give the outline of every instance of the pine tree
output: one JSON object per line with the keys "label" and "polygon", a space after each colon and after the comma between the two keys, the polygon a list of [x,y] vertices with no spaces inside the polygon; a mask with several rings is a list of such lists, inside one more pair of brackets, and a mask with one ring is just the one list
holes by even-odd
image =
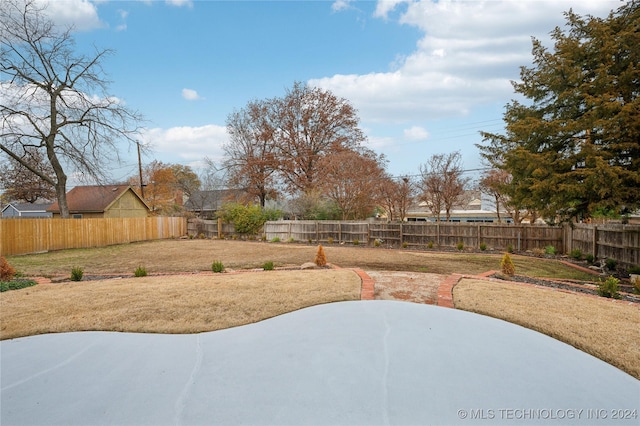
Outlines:
{"label": "pine tree", "polygon": [[315,264],[320,267],[323,267],[327,265],[327,260],[322,245],[319,245],[315,259]]}

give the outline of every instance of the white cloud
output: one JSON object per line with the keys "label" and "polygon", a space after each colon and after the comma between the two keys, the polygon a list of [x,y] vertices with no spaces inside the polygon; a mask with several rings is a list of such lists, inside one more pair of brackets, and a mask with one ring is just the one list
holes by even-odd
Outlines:
{"label": "white cloud", "polygon": [[38,5],[46,5],[46,14],[58,25],[65,26],[72,26],[75,30],[82,31],[87,31],[98,28],[103,28],[107,25],[100,20],[95,4],[87,0],[64,0],[60,1],[46,0],[37,0]]}
{"label": "white cloud", "polygon": [[577,14],[603,16],[620,5],[617,1],[559,2],[555,0],[501,1],[461,1],[449,0],[431,1],[379,0],[373,16],[386,19],[395,16],[399,23],[420,29],[424,35],[416,44],[414,52],[400,59],[390,58],[389,70],[359,75],[338,74],[328,77],[310,80],[309,84],[330,90],[337,95],[350,100],[358,110],[363,122],[383,122],[402,123],[421,120],[466,116],[473,108],[498,102],[504,103],[515,96],[510,81],[518,79],[520,66],[531,64],[531,35],[548,42],[550,32],[555,26],[564,24],[563,11],[572,7]]}
{"label": "white cloud", "polygon": [[228,140],[228,135],[224,126],[212,125],[206,125],[198,127],[175,127],[167,129],[157,128],[149,129],[143,132],[141,136],[142,141],[151,148],[155,156],[162,161],[173,163],[196,162],[203,160],[205,156],[217,162],[223,158],[223,152],[222,147]]}
{"label": "white cloud", "polygon": [[185,88],[183,89],[182,90],[182,97],[187,100],[191,101],[198,100],[202,99],[196,91],[192,89]]}
{"label": "white cloud", "polygon": [[187,7],[191,7],[194,5],[193,4],[192,0],[165,0],[168,5],[179,7],[185,6]]}
{"label": "white cloud", "polygon": [[331,8],[333,12],[338,12],[351,8],[350,2],[351,4],[352,0],[337,0],[332,3]]}
{"label": "white cloud", "polygon": [[403,133],[405,138],[409,140],[426,140],[429,136],[429,132],[422,127],[418,126],[414,126],[404,130]]}

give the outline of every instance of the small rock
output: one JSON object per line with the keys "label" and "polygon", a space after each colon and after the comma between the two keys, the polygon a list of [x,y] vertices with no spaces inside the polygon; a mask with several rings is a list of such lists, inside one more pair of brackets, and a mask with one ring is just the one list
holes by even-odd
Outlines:
{"label": "small rock", "polygon": [[308,262],[301,265],[301,269],[303,270],[310,269],[316,269],[317,267],[318,266],[314,263],[312,262]]}

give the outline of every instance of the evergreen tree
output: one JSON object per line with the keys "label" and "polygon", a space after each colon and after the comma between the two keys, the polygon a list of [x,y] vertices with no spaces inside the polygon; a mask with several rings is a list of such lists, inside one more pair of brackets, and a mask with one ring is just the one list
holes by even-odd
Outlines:
{"label": "evergreen tree", "polygon": [[533,40],[533,67],[521,67],[521,82],[513,82],[515,92],[528,99],[527,104],[515,101],[507,105],[505,114],[506,134],[481,133],[488,145],[479,146],[485,159],[495,167],[508,171],[513,179],[506,190],[511,200],[523,208],[537,210],[550,220],[562,220],[589,218],[597,211],[614,211],[619,214],[640,207],[640,51],[640,1],[634,0],[625,4],[604,19],[590,16],[582,17],[570,11],[566,13],[566,30],[556,28],[552,33],[555,49],[549,50],[538,40]]}

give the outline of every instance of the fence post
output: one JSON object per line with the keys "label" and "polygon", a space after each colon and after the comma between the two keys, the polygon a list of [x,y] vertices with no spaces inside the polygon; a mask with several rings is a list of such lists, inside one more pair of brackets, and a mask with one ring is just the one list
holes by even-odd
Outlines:
{"label": "fence post", "polygon": [[403,240],[403,224],[404,223],[400,222],[399,229],[400,235],[400,239],[399,246],[402,247],[404,241]]}
{"label": "fence post", "polygon": [[440,246],[440,222],[438,219],[436,223],[437,242],[437,246]]}
{"label": "fence post", "polygon": [[598,233],[598,229],[597,225],[594,225],[593,230],[593,241],[592,239],[593,247],[593,255],[594,259],[597,259],[598,253],[598,239],[597,235]]}
{"label": "fence post", "polygon": [[222,218],[218,218],[217,223],[217,229],[218,239],[221,239],[222,237]]}

